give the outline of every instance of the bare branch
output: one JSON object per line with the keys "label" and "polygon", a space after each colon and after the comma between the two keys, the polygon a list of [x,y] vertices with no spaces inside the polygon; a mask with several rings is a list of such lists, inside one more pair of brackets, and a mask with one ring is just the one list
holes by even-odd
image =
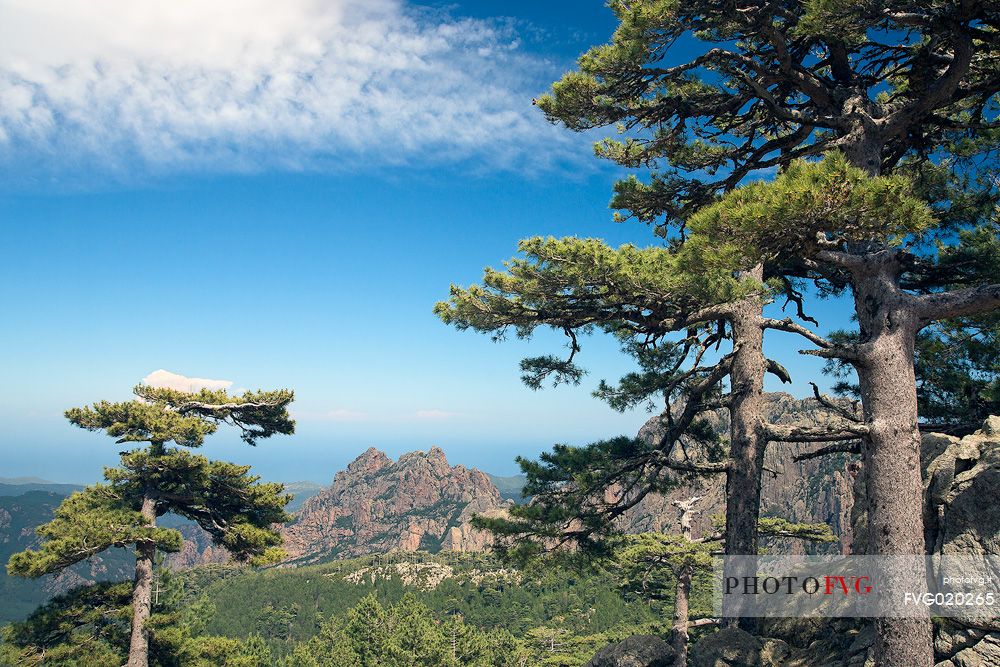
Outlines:
{"label": "bare branch", "polygon": [[864,261],[862,257],[841,251],[829,250],[820,250],[815,256],[817,260],[837,266],[851,271],[855,271],[862,268]]}
{"label": "bare branch", "polygon": [[791,383],[792,379],[788,371],[779,363],[771,359],[767,359],[767,372],[772,374],[779,378],[781,382],[786,384]]}
{"label": "bare branch", "polygon": [[833,424],[826,426],[812,427],[808,426],[771,424],[766,425],[765,429],[767,437],[770,441],[781,442],[825,442],[856,439],[868,433],[868,428],[864,425],[853,423],[846,424]]}
{"label": "bare branch", "polygon": [[812,331],[794,322],[789,318],[785,318],[781,320],[777,320],[766,317],[763,321],[764,328],[774,329],[798,334],[822,348],[829,348],[833,347],[832,343],[826,339]]}
{"label": "bare branch", "polygon": [[799,462],[828,455],[835,453],[846,453],[859,454],[861,451],[861,445],[859,441],[851,441],[832,444],[822,447],[811,452],[800,454],[793,457],[793,462]]}
{"label": "bare branch", "polygon": [[830,410],[851,422],[860,423],[861,419],[858,415],[858,405],[857,401],[853,401],[853,412],[848,410],[844,407],[832,401],[827,397],[821,394],[818,387],[814,382],[809,382],[813,389],[814,398],[824,407]]}
{"label": "bare branch", "polygon": [[695,463],[684,461],[675,461],[671,460],[663,464],[668,468],[678,471],[705,474],[723,473],[728,471],[728,464],[724,462],[710,463]]}

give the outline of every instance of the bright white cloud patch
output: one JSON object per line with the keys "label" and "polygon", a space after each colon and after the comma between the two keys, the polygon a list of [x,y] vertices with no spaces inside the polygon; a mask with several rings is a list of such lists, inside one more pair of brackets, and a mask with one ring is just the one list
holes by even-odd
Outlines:
{"label": "bright white cloud patch", "polygon": [[233,381],[189,377],[160,369],[151,373],[142,379],[142,384],[158,388],[166,388],[186,392],[195,392],[202,389],[217,390],[228,389],[233,385]]}
{"label": "bright white cloud patch", "polygon": [[0,0],[0,170],[11,174],[93,168],[114,173],[210,170],[232,171],[324,169],[362,160],[367,164],[407,163],[420,154],[421,160],[446,161],[482,156],[493,166],[517,167],[538,160],[565,157],[570,149],[566,134],[547,124],[530,104],[530,98],[559,72],[521,50],[516,31],[501,23],[448,17],[444,14],[408,8],[398,0],[143,0]]}

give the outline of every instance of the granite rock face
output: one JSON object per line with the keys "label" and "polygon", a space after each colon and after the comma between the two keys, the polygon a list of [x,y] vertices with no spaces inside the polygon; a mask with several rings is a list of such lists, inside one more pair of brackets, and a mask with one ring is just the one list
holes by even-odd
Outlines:
{"label": "granite rock face", "polygon": [[[761,515],[778,517],[800,523],[827,523],[840,539],[838,544],[824,545],[823,553],[850,553],[853,538],[851,521],[853,501],[852,487],[857,470],[846,455],[833,455],[795,463],[791,460],[795,455],[816,449],[816,445],[804,444],[772,443],[768,448],[765,459],[765,475],[762,481]],[[679,515],[672,503],[695,495],[703,497],[698,506],[699,513],[693,523],[694,537],[700,537],[711,529],[711,516],[725,513],[725,476],[700,477],[664,495],[649,495],[625,517],[623,528],[628,532],[653,532],[680,533]],[[814,399],[797,399],[785,393],[766,394],[766,417],[776,424],[819,426],[829,421],[828,411]],[[727,410],[706,415],[707,422],[723,438],[728,437],[729,419]],[[768,545],[777,553],[802,554],[803,544],[800,540],[784,539]],[[645,424],[638,434],[640,438],[654,438],[661,428],[655,416]]]}
{"label": "granite rock face", "polygon": [[[949,556],[963,555],[1000,554],[1000,459],[1000,417],[994,416],[987,419],[980,430],[961,438],[938,434],[928,434],[923,437],[922,463],[925,494],[925,542],[928,552]],[[974,667],[1000,664],[1000,618],[980,618],[972,625],[942,620],[935,629],[935,649],[940,667]],[[863,497],[859,488],[860,505],[863,509]]]}
{"label": "granite rock face", "polygon": [[304,563],[330,557],[349,557],[398,549],[405,551],[483,551],[492,543],[489,535],[472,527],[470,523],[473,514],[500,514],[509,506],[487,475],[476,469],[450,465],[441,449],[435,447],[426,452],[411,452],[394,461],[374,448],[368,450],[335,476],[332,485],[307,500],[293,521],[284,528],[285,549],[293,562]]}
{"label": "granite rock face", "polygon": [[[990,417],[979,431],[961,438],[929,432],[922,436],[925,542],[927,553],[950,555],[1000,554],[1000,429],[1000,417]],[[760,664],[767,665],[767,644],[783,640],[781,667],[871,667],[874,663],[871,653],[873,627],[857,619],[767,619],[760,629],[767,638],[752,637],[761,645]],[[978,619],[972,624],[946,619],[935,620],[934,641],[937,667],[991,667],[1000,665],[1000,619]],[[724,631],[703,637],[692,649],[692,665],[753,664],[754,644],[744,636]],[[852,525],[856,551],[862,553],[866,539],[866,500],[860,475],[849,493],[853,496]],[[750,655],[750,662],[732,662],[728,653]],[[708,662],[699,662],[697,656],[705,656]]]}
{"label": "granite rock face", "polygon": [[764,667],[761,656],[764,646],[760,639],[738,628],[727,628],[707,636],[693,646],[690,652],[689,663],[692,667]]}
{"label": "granite rock face", "polygon": [[215,544],[208,533],[192,522],[175,527],[181,532],[183,540],[180,552],[165,554],[165,566],[174,571],[198,565],[227,563],[232,555],[225,547]]}

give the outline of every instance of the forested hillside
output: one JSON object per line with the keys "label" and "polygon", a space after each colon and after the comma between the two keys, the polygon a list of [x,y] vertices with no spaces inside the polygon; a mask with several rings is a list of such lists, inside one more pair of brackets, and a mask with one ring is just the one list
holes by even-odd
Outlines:
{"label": "forested hillside", "polygon": [[[601,645],[637,632],[663,630],[670,616],[672,599],[653,601],[624,596],[613,574],[600,568],[583,572],[555,567],[524,571],[503,563],[488,554],[428,554],[395,552],[385,555],[293,568],[275,568],[236,574],[211,567],[205,571],[221,578],[208,584],[198,583],[200,569],[175,574],[174,586],[198,591],[197,598],[203,607],[204,634],[243,638],[253,635],[263,638],[275,657],[289,655],[328,626],[339,627],[368,595],[387,609],[409,596],[426,607],[435,624],[461,623],[483,633],[505,632],[510,651],[521,650],[535,657],[528,664],[582,665]],[[695,609],[704,615],[711,611],[710,591],[705,581],[697,592]]]}

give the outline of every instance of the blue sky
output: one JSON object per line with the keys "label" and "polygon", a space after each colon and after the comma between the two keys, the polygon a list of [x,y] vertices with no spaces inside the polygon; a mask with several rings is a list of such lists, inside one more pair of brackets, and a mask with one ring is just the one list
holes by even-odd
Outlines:
{"label": "blue sky", "polygon": [[[591,372],[581,386],[531,392],[518,382],[518,359],[561,349],[559,335],[495,344],[485,337],[444,327],[430,312],[452,283],[468,284],[512,253],[518,239],[535,234],[599,236],[613,243],[652,243],[648,228],[612,223],[607,203],[616,172],[589,156],[591,139],[547,125],[529,102],[585,48],[609,36],[613,17],[599,2],[471,2],[419,7],[389,0],[265,3],[212,2],[223,21],[214,21],[197,2],[149,3],[142,12],[119,0],[90,3],[0,0],[0,295],[3,305],[0,417],[1,476],[34,475],[62,481],[92,481],[120,448],[105,437],[73,429],[60,416],[65,408],[102,399],[127,400],[131,386],[156,369],[232,382],[232,388],[295,388],[298,433],[249,450],[230,435],[214,436],[204,453],[252,463],[269,479],[325,481],[369,445],[397,454],[440,444],[452,460],[503,474],[515,472],[514,455],[533,455],[557,441],[577,443],[637,430],[647,414],[617,414],[589,395],[600,378],[613,378],[629,368],[609,340],[586,340],[582,360]],[[797,376],[792,392],[803,395],[822,364],[796,354],[799,342],[776,333],[768,349]],[[826,329],[846,325],[843,307],[819,303]]]}

